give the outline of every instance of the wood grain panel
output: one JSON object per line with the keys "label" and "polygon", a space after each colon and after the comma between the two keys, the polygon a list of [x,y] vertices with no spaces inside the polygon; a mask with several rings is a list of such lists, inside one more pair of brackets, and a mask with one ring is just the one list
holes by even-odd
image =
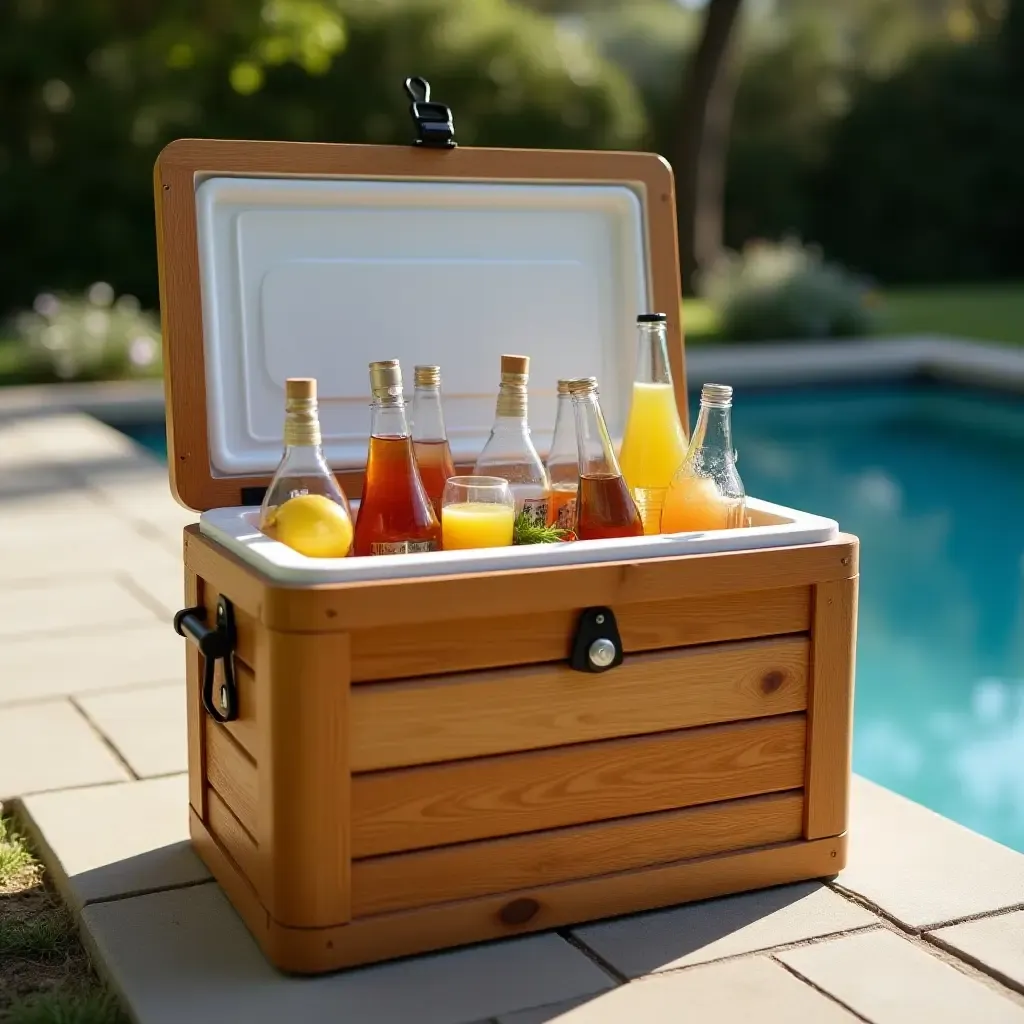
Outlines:
{"label": "wood grain panel", "polygon": [[[236,657],[234,666],[239,716],[236,720],[221,724],[253,760],[258,760],[259,738],[256,716],[256,686],[253,669]],[[214,695],[218,694],[224,677],[223,663],[218,661],[215,668],[214,679]]]}
{"label": "wood grain panel", "polygon": [[[474,622],[470,631],[460,619],[426,625],[412,624],[401,630],[385,628],[356,631],[352,635],[353,682],[393,679],[568,659],[580,609],[568,608],[559,611],[513,615]],[[627,604],[614,609],[625,652],[630,653],[725,641],[804,632],[810,628],[811,587],[795,587],[784,589],[720,595],[704,600],[681,599]]]}
{"label": "wood grain panel", "polygon": [[[186,685],[187,744],[189,799],[191,805],[202,819],[206,818],[205,714],[201,701],[201,682],[202,660],[198,650],[190,641],[182,639]],[[184,591],[187,607],[197,607],[204,597],[205,584],[194,572],[185,568]]]}
{"label": "wood grain panel", "polygon": [[478,757],[795,712],[805,710],[809,644],[806,638],[790,637],[628,656],[622,665],[604,674],[580,673],[561,663],[526,668],[357,687],[352,694],[351,760],[354,772]]}
{"label": "wood grain panel", "polygon": [[804,835],[808,838],[820,838],[845,832],[847,826],[852,754],[852,732],[857,616],[858,579],[822,583],[816,588],[812,642],[812,680],[809,707],[809,741],[806,770],[807,803]]}
{"label": "wood grain panel", "polygon": [[257,821],[258,786],[256,765],[222,726],[208,720],[206,730],[206,742],[205,751],[208,782],[247,831],[254,836],[258,836]]}
{"label": "wood grain panel", "polygon": [[207,788],[207,806],[208,810],[207,823],[210,831],[241,870],[253,883],[258,889],[261,877],[260,870],[259,852],[255,840],[231,811],[213,788]]}
{"label": "wood grain panel", "polygon": [[797,791],[512,837],[355,861],[353,865],[353,916],[358,917],[549,884],[798,839],[802,830],[803,794]]}
{"label": "wood grain panel", "polygon": [[798,788],[803,784],[807,721],[802,713],[748,722],[534,752],[353,776],[352,785],[352,856],[362,857],[558,827]]}

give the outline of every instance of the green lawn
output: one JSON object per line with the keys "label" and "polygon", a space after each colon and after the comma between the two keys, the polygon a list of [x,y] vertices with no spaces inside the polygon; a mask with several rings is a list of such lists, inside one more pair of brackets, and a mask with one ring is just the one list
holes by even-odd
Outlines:
{"label": "green lawn", "polygon": [[[892,290],[882,294],[880,334],[907,334],[934,333],[978,340],[1024,345],[1024,284],[996,286],[958,286]],[[683,310],[687,341],[697,343],[717,340],[715,313],[704,302],[694,299],[684,299]]]}

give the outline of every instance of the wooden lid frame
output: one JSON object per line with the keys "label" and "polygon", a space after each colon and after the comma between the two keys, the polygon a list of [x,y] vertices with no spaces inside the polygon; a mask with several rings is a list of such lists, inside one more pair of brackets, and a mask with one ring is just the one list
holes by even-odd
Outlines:
{"label": "wooden lid frame", "polygon": [[[673,174],[667,162],[658,155],[643,153],[466,148],[432,149],[427,147],[182,139],[168,145],[157,158],[154,175],[169,474],[172,493],[181,505],[195,511],[254,503],[245,499],[269,485],[270,475],[245,477],[212,475],[207,413],[203,320],[197,228],[196,185],[207,176],[286,177],[371,180],[432,180],[559,184],[632,184],[642,188],[652,305],[668,316],[669,357],[680,415],[688,420],[684,346],[680,310],[680,281]],[[350,494],[358,494],[362,473],[343,473],[338,479]]]}

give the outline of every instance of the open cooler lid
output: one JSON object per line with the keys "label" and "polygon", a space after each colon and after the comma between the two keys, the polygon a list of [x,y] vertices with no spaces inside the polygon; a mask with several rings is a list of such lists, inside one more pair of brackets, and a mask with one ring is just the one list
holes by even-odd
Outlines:
{"label": "open cooler lid", "polygon": [[669,164],[654,154],[190,140],[178,140],[161,152],[155,172],[170,479],[177,500],[192,510],[258,503],[281,457],[285,379],[296,375],[317,377],[325,454],[351,496],[356,497],[365,460],[369,425],[368,362],[398,357],[410,401],[414,363],[440,364],[446,424],[456,463],[471,466],[486,440],[493,419],[502,352],[530,355],[530,425],[542,455],[551,441],[558,377],[596,375],[611,433],[620,437],[628,407],[635,354],[635,316],[646,310],[666,311],[677,402],[687,416],[673,182]]}

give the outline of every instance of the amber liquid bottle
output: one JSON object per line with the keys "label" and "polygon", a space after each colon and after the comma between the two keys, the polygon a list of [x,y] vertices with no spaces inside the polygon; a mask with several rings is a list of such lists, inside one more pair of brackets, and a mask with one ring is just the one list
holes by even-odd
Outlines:
{"label": "amber liquid bottle", "polygon": [[440,549],[441,528],[423,484],[415,458],[411,434],[407,423],[400,366],[397,360],[370,363],[370,380],[373,399],[371,407],[371,432],[364,483],[354,536],[353,553],[358,556],[414,553]]}
{"label": "amber liquid bottle", "polygon": [[575,416],[580,481],[576,512],[576,534],[579,540],[643,536],[644,531],[639,512],[620,470],[600,406],[596,377],[574,379],[569,385]]}
{"label": "amber liquid bottle", "polygon": [[415,366],[414,371],[414,391],[412,409],[412,432],[414,451],[421,478],[436,515],[440,519],[442,498],[445,485],[448,479],[456,474],[445,427],[440,392],[441,383],[439,366]]}

